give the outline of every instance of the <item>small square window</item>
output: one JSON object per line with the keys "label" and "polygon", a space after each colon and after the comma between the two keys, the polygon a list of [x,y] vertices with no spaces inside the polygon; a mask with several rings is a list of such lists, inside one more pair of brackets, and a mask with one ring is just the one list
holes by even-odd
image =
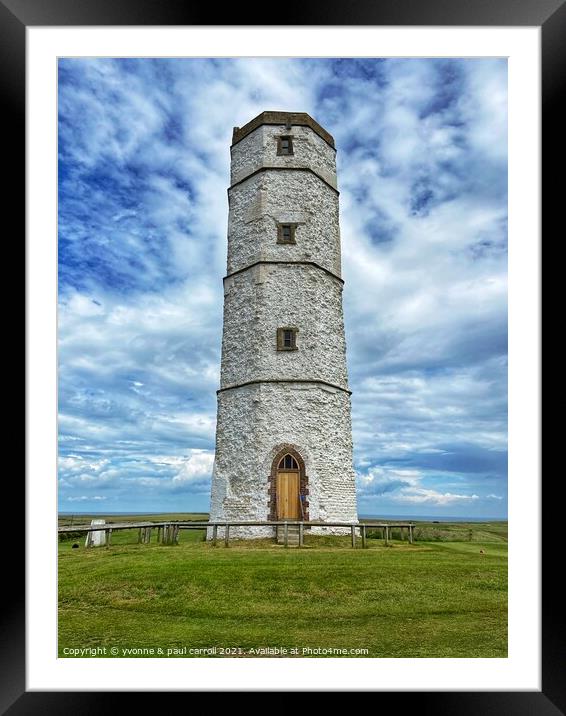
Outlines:
{"label": "small square window", "polygon": [[277,350],[297,350],[296,336],[298,331],[296,328],[290,327],[277,328]]}
{"label": "small square window", "polygon": [[277,137],[278,146],[277,147],[277,155],[293,155],[293,145],[292,136],[288,135],[289,136],[281,136]]}
{"label": "small square window", "polygon": [[278,224],[278,229],[277,242],[287,244],[295,244],[296,242],[295,236],[296,224],[292,224]]}

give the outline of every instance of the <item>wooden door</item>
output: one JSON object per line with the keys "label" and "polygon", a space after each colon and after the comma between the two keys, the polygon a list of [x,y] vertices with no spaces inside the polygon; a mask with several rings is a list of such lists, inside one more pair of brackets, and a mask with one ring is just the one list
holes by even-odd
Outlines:
{"label": "wooden door", "polygon": [[298,520],[300,515],[299,502],[299,471],[293,471],[279,470],[277,476],[277,493],[278,513],[277,517],[279,520],[292,519]]}

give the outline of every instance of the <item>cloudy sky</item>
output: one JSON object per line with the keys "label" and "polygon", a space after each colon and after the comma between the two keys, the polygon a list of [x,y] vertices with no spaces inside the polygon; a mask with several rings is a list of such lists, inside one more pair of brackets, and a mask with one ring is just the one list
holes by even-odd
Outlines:
{"label": "cloudy sky", "polygon": [[66,59],[59,62],[59,507],[61,511],[207,510],[213,459],[222,321],[222,278],[226,270],[227,193],[232,127],[241,126],[264,110],[307,111],[335,137],[338,153],[345,315],[360,514],[507,516],[507,64],[501,59],[211,59]]}

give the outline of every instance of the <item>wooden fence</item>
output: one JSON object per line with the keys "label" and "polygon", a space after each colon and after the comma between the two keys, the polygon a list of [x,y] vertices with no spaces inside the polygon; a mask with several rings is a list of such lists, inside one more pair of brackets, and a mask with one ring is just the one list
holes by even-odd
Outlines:
{"label": "wooden fence", "polygon": [[414,525],[410,523],[331,522],[309,521],[256,521],[204,522],[183,521],[167,522],[112,523],[93,525],[81,525],[63,526],[58,528],[59,533],[104,531],[106,535],[106,546],[110,546],[113,531],[138,529],[138,543],[150,544],[153,529],[157,529],[157,542],[164,544],[177,544],[180,529],[205,529],[212,528],[212,544],[216,547],[218,540],[218,528],[224,529],[224,546],[229,547],[230,527],[272,527],[276,536],[278,527],[283,527],[283,543],[286,548],[289,544],[289,528],[298,529],[298,546],[302,547],[304,543],[304,531],[312,527],[335,527],[346,528],[350,531],[352,548],[356,547],[357,532],[360,532],[362,549],[367,547],[367,530],[381,530],[383,540],[387,546],[391,540],[391,530],[395,529],[400,531],[401,539],[404,539],[405,529],[409,543],[414,544]]}

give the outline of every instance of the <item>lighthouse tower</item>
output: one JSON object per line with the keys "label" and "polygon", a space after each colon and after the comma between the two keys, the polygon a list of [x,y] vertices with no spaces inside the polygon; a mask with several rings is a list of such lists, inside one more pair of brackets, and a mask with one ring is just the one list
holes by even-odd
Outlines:
{"label": "lighthouse tower", "polygon": [[[267,520],[358,521],[352,455],[351,402],[348,384],[342,300],[341,256],[335,143],[332,136],[306,113],[265,111],[241,128],[234,128],[231,150],[231,184],[228,190],[229,206],[227,274],[224,279],[224,316],[220,389],[218,393],[217,429],[210,512],[210,521],[262,521]],[[274,534],[272,528],[242,528],[232,532],[237,537],[256,537]]]}

